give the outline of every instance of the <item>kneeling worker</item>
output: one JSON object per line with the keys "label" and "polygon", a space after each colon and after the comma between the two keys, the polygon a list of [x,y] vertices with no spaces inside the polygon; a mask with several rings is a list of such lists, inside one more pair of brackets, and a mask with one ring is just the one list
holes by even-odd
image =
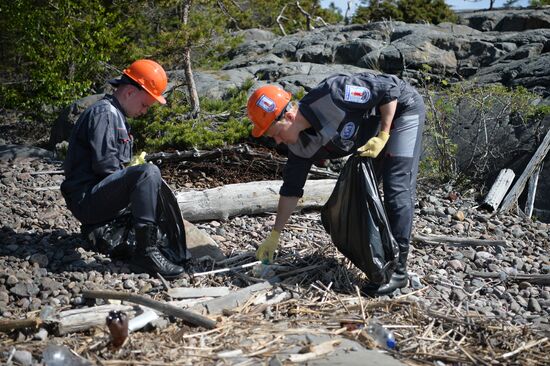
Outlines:
{"label": "kneeling worker", "polygon": [[276,85],[266,85],[259,88],[250,96],[247,105],[248,115],[254,125],[252,132],[253,137],[267,136],[273,138],[277,144],[284,143],[288,145],[288,160],[285,167],[275,223],[272,231],[259,247],[256,254],[259,260],[271,261],[278,244],[280,234],[303,193],[303,188],[312,164],[317,160],[337,158],[357,152],[362,156],[376,158],[381,165],[385,204],[392,232],[399,245],[399,263],[390,281],[376,289],[375,295],[387,294],[408,284],[406,266],[413,219],[416,184],[423,126],[425,118],[425,106],[421,95],[406,82],[392,75],[377,75],[366,72],[352,75],[334,75],[324,80],[299,101],[297,105],[290,102],[292,95]]}
{"label": "kneeling worker", "polygon": [[134,62],[124,71],[120,78],[109,81],[116,89],[112,95],[107,95],[84,111],[80,116],[72,131],[64,167],[65,179],[60,187],[69,209],[84,226],[107,222],[114,219],[128,206],[132,214],[135,231],[136,247],[133,263],[146,270],[170,278],[176,277],[184,272],[184,268],[171,262],[158,249],[157,202],[162,180],[159,168],[151,163],[127,167],[131,160],[133,140],[127,118],[134,118],[145,114],[150,106],[157,102],[165,105],[166,101],[162,95],[167,85],[167,77],[163,68],[152,60],[142,59]]}

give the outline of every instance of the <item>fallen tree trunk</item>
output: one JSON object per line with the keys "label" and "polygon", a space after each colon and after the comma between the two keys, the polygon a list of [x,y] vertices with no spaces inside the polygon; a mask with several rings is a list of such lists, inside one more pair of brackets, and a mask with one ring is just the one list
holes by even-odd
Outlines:
{"label": "fallen tree trunk", "polygon": [[[213,220],[226,219],[233,216],[257,214],[276,211],[279,197],[279,190],[283,181],[261,181],[238,184],[231,184],[220,187],[198,191],[178,192],[176,197],[184,218],[189,221]],[[297,209],[322,207],[329,198],[336,183],[336,179],[325,179],[321,180],[310,180],[305,184],[303,197],[299,200]]]}

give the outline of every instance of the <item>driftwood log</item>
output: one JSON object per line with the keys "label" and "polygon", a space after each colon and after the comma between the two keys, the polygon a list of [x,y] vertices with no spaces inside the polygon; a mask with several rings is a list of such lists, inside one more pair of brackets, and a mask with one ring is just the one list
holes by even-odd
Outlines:
{"label": "driftwood log", "polygon": [[47,322],[53,324],[57,335],[63,335],[87,330],[93,327],[98,326],[105,325],[106,318],[110,311],[116,310],[125,312],[129,318],[136,316],[141,310],[136,306],[116,304],[110,304],[78,309],[72,309],[61,312]]}
{"label": "driftwood log", "polygon": [[[224,220],[232,216],[256,214],[276,211],[279,197],[279,190],[283,181],[264,181],[236,184],[230,184],[220,187],[198,191],[178,192],[176,197],[184,218],[189,221],[214,220]],[[305,184],[303,197],[299,200],[297,209],[314,208],[322,207],[328,199],[336,183],[336,179],[324,179],[322,180],[310,180]]]}

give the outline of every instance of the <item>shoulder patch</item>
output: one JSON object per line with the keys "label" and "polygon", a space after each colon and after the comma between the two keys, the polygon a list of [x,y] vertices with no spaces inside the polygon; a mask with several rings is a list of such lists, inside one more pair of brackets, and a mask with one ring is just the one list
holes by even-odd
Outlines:
{"label": "shoulder patch", "polygon": [[355,133],[356,127],[354,122],[347,122],[342,129],[340,133],[340,137],[343,139],[349,139],[353,137]]}
{"label": "shoulder patch", "polygon": [[262,95],[255,104],[265,111],[269,113],[274,111],[276,107],[276,105],[274,101],[265,95]]}
{"label": "shoulder patch", "polygon": [[352,85],[345,85],[345,101],[357,103],[366,103],[370,98],[371,94],[369,89],[365,87],[358,86]]}

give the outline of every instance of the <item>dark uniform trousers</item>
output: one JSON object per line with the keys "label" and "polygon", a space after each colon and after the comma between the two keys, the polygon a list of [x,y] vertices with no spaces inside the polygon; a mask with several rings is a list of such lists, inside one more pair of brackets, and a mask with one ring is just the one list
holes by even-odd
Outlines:
{"label": "dark uniform trousers", "polygon": [[144,164],[130,167],[114,172],[79,196],[76,200],[71,199],[68,206],[76,218],[84,225],[92,225],[107,222],[115,218],[129,206],[133,217],[135,226],[141,226],[155,223],[158,198],[162,180],[159,168],[152,164]]}
{"label": "dark uniform trousers", "polygon": [[382,178],[385,205],[392,231],[402,253],[408,252],[413,221],[414,205],[416,198],[416,183],[421,152],[422,135],[425,118],[425,108],[420,95],[416,93],[417,102],[402,115],[397,118],[394,122],[387,145],[375,162],[375,169],[378,176]]}

